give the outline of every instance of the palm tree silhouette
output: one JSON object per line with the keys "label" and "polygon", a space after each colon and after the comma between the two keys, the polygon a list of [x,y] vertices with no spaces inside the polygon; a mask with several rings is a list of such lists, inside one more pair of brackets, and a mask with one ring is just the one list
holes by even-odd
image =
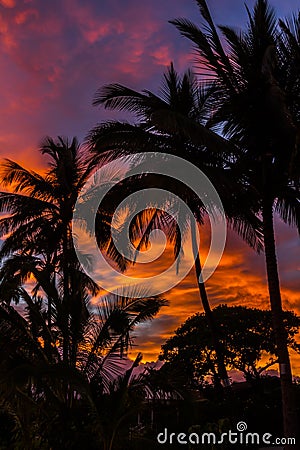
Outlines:
{"label": "palm tree silhouette", "polygon": [[224,39],[223,45],[205,0],[197,0],[205,25],[201,28],[186,19],[171,20],[183,35],[192,41],[197,51],[197,58],[209,83],[214,89],[211,116],[207,122],[207,127],[217,129],[239,149],[236,155],[236,166],[244,177],[246,185],[252,187],[251,195],[257,198],[258,212],[262,216],[265,254],[268,284],[279,363],[283,405],[284,427],[286,435],[296,435],[298,427],[294,402],[291,368],[287,346],[287,335],[284,327],[281,296],[276,254],[273,214],[275,210],[286,223],[300,227],[300,216],[299,171],[295,163],[298,154],[299,128],[299,88],[295,97],[293,94],[299,85],[299,74],[296,69],[299,65],[299,19],[294,21],[294,29],[287,23],[281,22],[281,31],[276,25],[275,14],[266,0],[257,0],[252,14],[247,8],[249,21],[246,31],[240,32],[225,26],[219,27]]}
{"label": "palm tree silhouette", "polygon": [[[10,160],[5,161],[1,169],[1,177],[2,185],[11,189],[11,192],[0,192],[0,210],[6,214],[0,221],[1,235],[7,235],[0,250],[0,257],[3,262],[1,274],[3,278],[3,296],[19,294],[19,290],[31,274],[36,281],[36,294],[41,287],[47,296],[47,305],[48,329],[52,329],[53,321],[58,324],[62,335],[63,359],[66,364],[75,365],[76,361],[77,347],[82,331],[82,325],[88,317],[86,306],[86,299],[98,293],[100,287],[82,270],[75,251],[72,232],[72,220],[74,207],[79,193],[94,169],[94,165],[90,161],[90,156],[87,150],[80,146],[75,138],[71,142],[60,137],[56,141],[49,137],[42,143],[41,151],[48,159],[48,169],[44,176],[25,168]],[[98,244],[123,269],[125,260],[115,251],[109,231],[109,223],[112,213],[102,208],[98,212],[98,221],[101,225],[98,231]],[[24,288],[22,298],[27,294]]]}
{"label": "palm tree silhouette", "polygon": [[[94,305],[89,300],[99,292],[99,287],[83,271],[77,259],[71,233],[71,223],[74,206],[81,188],[93,170],[89,155],[80,148],[75,139],[70,143],[60,137],[57,142],[48,137],[42,147],[42,153],[47,155],[49,167],[43,176],[26,169],[11,161],[6,161],[2,168],[2,181],[11,191],[0,193],[0,206],[5,215],[0,221],[1,232],[7,236],[1,248],[0,289],[0,352],[1,356],[0,379],[1,404],[15,423],[17,437],[25,448],[29,448],[38,439],[51,445],[53,421],[59,426],[59,421],[64,422],[64,413],[71,419],[78,408],[87,408],[90,420],[103,417],[105,412],[101,409],[101,398],[110,391],[113,378],[123,372],[122,358],[126,356],[132,342],[132,332],[138,324],[153,319],[165,302],[162,298],[149,296],[146,291],[120,290],[118,295],[101,296]],[[97,212],[102,222],[103,237],[98,236],[99,245],[113,254],[106,225],[111,213],[102,209]],[[67,432],[56,438],[62,447],[66,446]],[[104,435],[100,433],[97,439],[101,441]],[[13,304],[19,305],[20,309],[16,309]],[[49,413],[53,416],[49,423]]]}
{"label": "palm tree silhouette", "polygon": [[[116,122],[95,127],[89,135],[90,143],[94,149],[96,161],[101,152],[114,148],[120,153],[155,150],[182,156],[188,159],[205,172],[223,194],[222,199],[226,206],[225,210],[230,224],[253,247],[260,249],[259,222],[252,213],[252,207],[246,195],[243,199],[244,209],[238,208],[232,192],[242,200],[243,189],[237,178],[232,172],[221,151],[225,145],[232,150],[230,144],[221,137],[217,137],[219,145],[215,145],[214,134],[203,126],[209,112],[210,97],[214,90],[198,83],[190,69],[180,78],[172,63],[164,75],[160,97],[149,91],[137,92],[118,84],[104,86],[96,93],[94,105],[103,104],[107,108],[129,111],[135,113],[140,120],[139,127]],[[200,282],[202,268],[196,240],[196,230],[187,216],[184,220],[189,223],[191,228],[196,277],[201,300],[210,327],[219,364],[218,368],[219,376],[225,386],[229,385],[228,376],[224,361],[224,351],[218,339],[218,331],[214,321],[204,283]],[[180,248],[181,238],[175,223],[167,220],[159,211],[155,211],[150,219],[148,213],[137,221],[142,227],[137,227],[136,233],[132,236],[134,240],[143,234],[140,244],[145,243],[152,229],[163,226],[168,228],[168,234],[174,246],[176,258]],[[191,191],[177,186],[173,183],[172,187],[191,208],[198,223],[202,224],[205,211],[200,200],[194,199]],[[144,180],[139,179],[139,183],[147,188],[153,181],[147,174]],[[227,165],[227,175],[224,169]],[[209,153],[208,148],[213,150]]]}
{"label": "palm tree silhouette", "polygon": [[[90,172],[87,154],[83,152],[75,138],[70,142],[59,137],[56,142],[51,138],[46,138],[41,147],[41,153],[48,157],[49,168],[44,176],[24,168],[13,161],[7,160],[3,163],[1,170],[1,180],[4,187],[12,188],[12,192],[0,192],[0,210],[9,215],[1,219],[1,228],[2,234],[9,233],[3,244],[0,253],[1,260],[11,255],[25,257],[40,256],[43,265],[35,268],[35,272],[39,279],[43,277],[47,278],[48,288],[48,325],[51,329],[52,303],[56,301],[51,292],[56,284],[59,283],[61,305],[56,304],[59,321],[64,334],[63,345],[64,362],[69,362],[72,358],[71,340],[69,323],[72,323],[74,334],[79,315],[84,314],[85,306],[82,300],[82,295],[78,291],[76,276],[84,276],[80,269],[73,246],[71,224],[73,209],[79,192]],[[86,277],[86,283],[96,293],[97,287]]]}
{"label": "palm tree silhouette", "polygon": [[[57,343],[65,334],[60,328],[59,323],[55,323],[51,331],[47,325],[47,320],[43,313],[44,299],[35,295],[31,296],[23,287],[15,284],[14,298],[26,303],[26,318],[10,304],[2,302],[0,306],[0,353],[1,357],[0,372],[1,376],[0,391],[2,408],[14,421],[18,442],[26,448],[32,448],[32,444],[38,439],[50,445],[53,440],[59,448],[66,447],[69,430],[62,430],[61,436],[56,436],[55,430],[60,421],[64,423],[64,416],[71,418],[77,409],[86,410],[98,443],[106,439],[111,443],[124,415],[130,413],[131,408],[123,407],[120,398],[120,409],[116,403],[117,393],[128,389],[129,378],[133,368],[141,361],[141,354],[132,366],[131,370],[122,375],[126,367],[122,361],[132,343],[132,333],[137,324],[153,319],[161,307],[167,303],[164,299],[144,297],[138,299],[130,297],[130,291],[113,297],[109,295],[100,299],[96,308],[87,302],[88,319],[81,321],[82,333],[77,342],[77,351],[74,365],[66,365]],[[104,410],[109,403],[114,420],[108,428],[107,423],[109,411]],[[1,278],[1,288],[5,289],[6,280]],[[80,427],[75,429],[79,436],[82,431]],[[51,346],[46,346],[46,339],[51,342]]]}

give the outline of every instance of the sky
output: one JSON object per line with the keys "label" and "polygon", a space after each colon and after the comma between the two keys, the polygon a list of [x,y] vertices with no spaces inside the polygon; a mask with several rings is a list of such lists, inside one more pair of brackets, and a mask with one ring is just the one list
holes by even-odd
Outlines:
{"label": "sky", "polygon": [[[147,89],[157,92],[166,66],[172,61],[179,72],[194,64],[194,55],[190,45],[167,20],[185,16],[199,24],[200,16],[196,2],[192,0],[153,0],[147,3],[136,0],[0,0],[0,157],[14,159],[27,167],[39,170],[43,168],[43,161],[37,150],[43,136],[76,136],[82,141],[91,128],[100,122],[115,118],[133,120],[132,117],[93,107],[92,100],[96,90],[104,84],[118,82],[138,90]],[[219,267],[207,284],[208,292],[212,306],[225,302],[231,305],[240,304],[268,308],[268,302],[263,255],[258,256],[243,243],[234,233],[230,232],[224,255]],[[170,306],[163,309],[156,320],[139,329],[136,351],[141,349],[147,361],[156,359],[162,342],[190,315],[201,310],[193,271],[181,284],[165,295],[170,301]],[[299,239],[296,233],[277,220],[276,229],[280,274],[284,305],[300,313],[300,282]],[[244,3],[239,0],[207,0],[217,24],[227,24],[238,28],[242,26],[246,18]],[[272,0],[279,16],[284,17],[299,7],[299,0]],[[294,368],[300,373],[300,361],[293,357]],[[254,1],[250,0],[246,2],[252,8]]]}

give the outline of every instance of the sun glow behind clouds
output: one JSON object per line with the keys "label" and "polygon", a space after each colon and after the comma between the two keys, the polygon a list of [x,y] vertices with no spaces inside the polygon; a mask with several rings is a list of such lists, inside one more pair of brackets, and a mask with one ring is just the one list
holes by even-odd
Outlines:
{"label": "sun glow behind clouds", "polygon": [[[264,309],[270,309],[264,263],[264,255],[258,255],[237,237],[234,233],[230,232],[225,252],[219,266],[214,274],[206,283],[207,292],[212,307],[225,303],[231,306],[239,305]],[[137,344],[147,361],[156,360],[162,341],[170,337],[177,327],[190,316],[198,312],[203,312],[196,283],[196,276],[193,269],[190,273],[177,287],[165,294],[165,298],[170,299],[170,306],[163,309],[157,318],[151,325],[141,328],[138,334]],[[287,262],[290,258],[295,261],[299,250],[298,236],[295,230],[290,229],[277,220],[276,225],[277,235],[279,268],[281,275],[282,296],[284,309],[294,310],[300,316],[299,273],[294,265],[286,269]],[[295,375],[300,375],[300,356],[291,350],[292,365]],[[289,257],[286,252],[286,244],[292,241],[296,242],[295,246],[290,249]],[[202,243],[207,245],[207,240],[202,232]],[[204,244],[203,255],[207,251]],[[300,343],[300,335],[297,342]]]}
{"label": "sun glow behind clouds", "polygon": [[[264,265],[264,255],[258,255],[237,237],[234,233],[230,232],[225,252],[219,266],[213,276],[207,281],[206,286],[211,306],[214,307],[221,303],[233,306],[239,305],[264,309],[269,309],[269,300]],[[193,269],[182,282],[170,291],[162,294],[170,303],[168,307],[164,307],[154,321],[144,324],[137,329],[136,347],[133,347],[131,354],[133,358],[137,348],[143,353],[145,361],[155,361],[160,351],[161,344],[170,336],[180,324],[193,314],[203,311],[196,282],[196,275]],[[283,275],[282,280],[282,293],[284,308],[291,309],[300,314],[299,290],[297,283],[297,269],[289,267],[288,272],[285,268],[287,263],[285,251],[286,241],[297,237],[295,230],[288,229],[283,223],[277,222],[278,237],[285,235],[283,239],[278,239],[279,266]],[[162,257],[150,264],[137,264],[129,267],[126,274],[137,278],[142,277],[150,277],[165,270],[174,259],[173,248],[168,244]],[[203,261],[207,255],[210,235],[208,226],[200,228],[201,249],[200,254]],[[295,352],[291,352],[294,373],[300,376],[300,357]],[[112,287],[123,288],[118,277],[111,277]],[[111,275],[108,270],[97,274],[105,279]],[[185,259],[193,258],[192,253],[184,255],[180,264],[185,264]],[[297,251],[295,247],[289,256],[296,256]],[[93,303],[97,305],[97,299],[93,299]]]}

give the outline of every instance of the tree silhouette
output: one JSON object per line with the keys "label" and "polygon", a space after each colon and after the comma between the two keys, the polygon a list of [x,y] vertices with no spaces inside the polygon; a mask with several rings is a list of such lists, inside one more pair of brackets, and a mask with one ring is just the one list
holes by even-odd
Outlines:
{"label": "tree silhouette", "polygon": [[[280,31],[276,23],[275,14],[266,0],[257,0],[252,13],[247,9],[249,19],[246,31],[240,33],[229,27],[223,26],[219,27],[226,43],[226,51],[223,46],[205,0],[199,0],[198,3],[205,25],[202,29],[185,19],[171,20],[181,33],[194,43],[201,62],[201,66],[215,88],[214,108],[206,126],[222,129],[222,134],[236,144],[240,150],[237,155],[237,166],[256,197],[263,222],[263,229],[267,276],[274,330],[279,360],[283,405],[284,426],[286,435],[296,435],[298,429],[294,400],[291,369],[287,345],[287,334],[284,327],[282,305],[276,255],[273,214],[274,210],[279,213],[282,219],[289,224],[300,225],[299,189],[299,170],[295,170],[295,163],[298,152],[298,105],[299,93],[294,99],[291,92],[290,74],[296,75],[292,64],[300,58],[295,48],[295,42],[299,43],[294,32],[287,27],[280,27],[285,36],[278,38]],[[282,43],[285,39],[294,43],[293,59],[287,60],[287,52],[282,51]]]}
{"label": "tree silhouette", "polygon": [[[2,183],[13,191],[0,193],[0,206],[5,215],[0,221],[1,232],[7,236],[1,248],[0,289],[0,351],[1,355],[0,376],[1,405],[14,424],[15,444],[27,448],[38,448],[42,445],[64,448],[74,444],[76,437],[69,434],[73,427],[81,437],[79,411],[87,410],[87,416],[94,425],[99,412],[96,406],[111,388],[114,377],[124,371],[122,361],[132,343],[132,332],[137,325],[153,318],[166,301],[159,297],[150,297],[146,291],[120,291],[118,295],[101,296],[93,306],[90,299],[99,293],[99,287],[85,273],[78,262],[73,243],[71,225],[73,211],[79,191],[93,170],[88,154],[81,150],[75,139],[70,143],[60,138],[55,142],[48,137],[41,150],[48,158],[48,169],[43,176],[26,169],[11,161],[6,161],[2,168]],[[97,241],[105,250],[110,248],[109,234],[105,228],[106,218],[112,216],[110,211],[98,210],[102,220],[103,237]],[[68,424],[66,429],[57,434],[54,429],[60,429],[62,423]],[[95,434],[97,443],[104,439],[104,434]],[[82,433],[89,429],[85,421]]]}
{"label": "tree silhouette", "polygon": [[[247,30],[240,33],[226,26],[219,27],[226,43],[225,49],[205,1],[199,0],[197,3],[205,23],[201,29],[186,19],[171,20],[183,35],[194,43],[202,73],[205,78],[203,99],[206,111],[201,122],[195,120],[195,114],[187,117],[186,110],[192,104],[178,96],[170,88],[171,84],[165,83],[166,89],[161,95],[168,94],[165,102],[147,90],[141,94],[117,84],[106,87],[98,92],[94,103],[104,103],[107,107],[129,110],[139,115],[142,123],[140,127],[112,122],[104,127],[95,128],[90,135],[91,142],[97,145],[101,143],[105,149],[110,150],[115,147],[124,152],[130,141],[141,151],[147,151],[156,141],[156,150],[165,151],[173,146],[168,140],[164,140],[165,134],[173,136],[185,136],[191,143],[208,149],[213,157],[220,157],[219,162],[225,168],[224,161],[234,163],[236,177],[243,180],[243,185],[257,207],[256,212],[263,220],[263,230],[269,293],[281,373],[284,419],[286,435],[296,434],[297,428],[296,409],[293,403],[292,375],[286,341],[287,337],[283,323],[281,298],[276,256],[273,215],[273,209],[278,212],[284,221],[289,224],[300,225],[299,200],[298,140],[299,132],[299,71],[299,18],[295,17],[292,22],[282,22],[277,26],[274,12],[265,0],[257,0],[252,14],[247,8],[249,20]],[[192,144],[186,152],[187,159],[191,154],[200,158]],[[160,136],[149,137],[149,129]],[[185,98],[191,100],[191,95]]]}
{"label": "tree silhouette", "polygon": [[[96,93],[94,105],[104,104],[106,108],[130,111],[136,114],[140,121],[139,127],[126,124],[111,123],[107,130],[107,125],[95,127],[90,134],[89,139],[95,153],[95,159],[101,157],[102,151],[115,147],[118,153],[154,150],[170,153],[186,158],[205,172],[213,182],[222,198],[229,223],[251,246],[260,249],[260,224],[252,212],[253,206],[249,201],[249,197],[243,195],[243,187],[236,174],[233,174],[229,164],[220,151],[221,145],[225,145],[224,139],[219,137],[219,146],[215,146],[214,134],[204,126],[209,109],[211,90],[207,90],[205,85],[199,85],[193,73],[189,70],[180,78],[172,63],[164,75],[164,79],[159,96],[149,91],[137,92],[118,84],[104,86]],[[193,220],[186,216],[186,229],[191,228],[197,283],[201,300],[212,334],[219,361],[219,376],[226,387],[229,383],[224,361],[224,350],[219,342],[218,333],[211,311],[205,286],[200,280],[202,268],[196,240],[196,229],[192,226]],[[167,220],[161,212],[155,211],[150,219],[148,212],[137,221],[140,227],[132,226],[136,231],[132,238],[138,239],[139,235],[143,236],[140,243],[147,243],[149,232],[158,227],[167,228],[167,233],[174,247],[176,258],[182,238],[174,222]],[[172,192],[180,196],[191,209],[198,223],[203,225],[203,218],[206,212],[200,199],[195,199],[193,193],[185,187],[179,186],[173,180],[164,185],[172,188]],[[139,179],[139,186],[149,187],[155,181],[146,173],[144,180]],[[179,210],[178,215],[182,218],[183,212]],[[214,381],[219,382],[217,373]],[[161,182],[156,179],[156,187]],[[231,143],[226,143],[229,149]],[[241,208],[239,202],[245,205]]]}
{"label": "tree silhouette", "polygon": [[[235,369],[242,372],[246,380],[252,382],[260,379],[262,373],[267,369],[275,365],[278,361],[272,323],[271,311],[239,306],[230,307],[226,305],[220,305],[212,310],[219,331],[221,340],[226,352],[225,356],[227,366],[231,369]],[[160,359],[166,361],[169,371],[176,370],[186,374],[191,383],[196,383],[196,386],[204,383],[207,376],[215,377],[216,371],[216,357],[211,337],[206,322],[204,314],[195,314],[184,322],[166,342],[162,347]],[[288,335],[288,346],[298,352],[300,348],[295,339],[300,327],[300,318],[290,311],[284,311],[284,320]]]}

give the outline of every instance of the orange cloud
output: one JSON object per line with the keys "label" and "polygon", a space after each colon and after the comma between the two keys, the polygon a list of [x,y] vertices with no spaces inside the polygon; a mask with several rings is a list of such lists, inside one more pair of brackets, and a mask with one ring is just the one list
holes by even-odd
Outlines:
{"label": "orange cloud", "polygon": [[[234,233],[230,232],[226,249],[220,264],[213,276],[205,283],[211,307],[214,307],[224,302],[230,306],[239,305],[264,309],[270,309],[266,277],[264,267],[264,255],[258,255],[244,244]],[[141,328],[138,333],[137,345],[144,355],[145,361],[155,361],[160,351],[161,344],[172,335],[176,328],[190,316],[198,312],[203,312],[196,281],[195,273],[192,269],[188,276],[176,287],[164,295],[170,302],[170,306],[162,311],[150,326]],[[298,284],[288,287],[288,283],[283,277],[281,285],[283,304],[284,308],[293,310],[300,315],[300,296]],[[300,355],[291,350],[291,358],[294,374],[300,376]],[[296,236],[295,230],[289,230],[284,226],[280,225],[281,233],[284,231],[292,236]],[[297,268],[289,271],[290,277],[297,279]],[[279,256],[282,251],[282,243],[279,242]],[[279,268],[283,262],[279,257]]]}
{"label": "orange cloud", "polygon": [[0,4],[6,8],[14,8],[16,5],[16,1],[14,0],[0,0]]}
{"label": "orange cloud", "polygon": [[38,11],[34,9],[28,9],[17,13],[15,17],[15,22],[17,25],[21,25],[25,23],[31,18],[35,19],[34,18],[38,19],[39,15]]}

